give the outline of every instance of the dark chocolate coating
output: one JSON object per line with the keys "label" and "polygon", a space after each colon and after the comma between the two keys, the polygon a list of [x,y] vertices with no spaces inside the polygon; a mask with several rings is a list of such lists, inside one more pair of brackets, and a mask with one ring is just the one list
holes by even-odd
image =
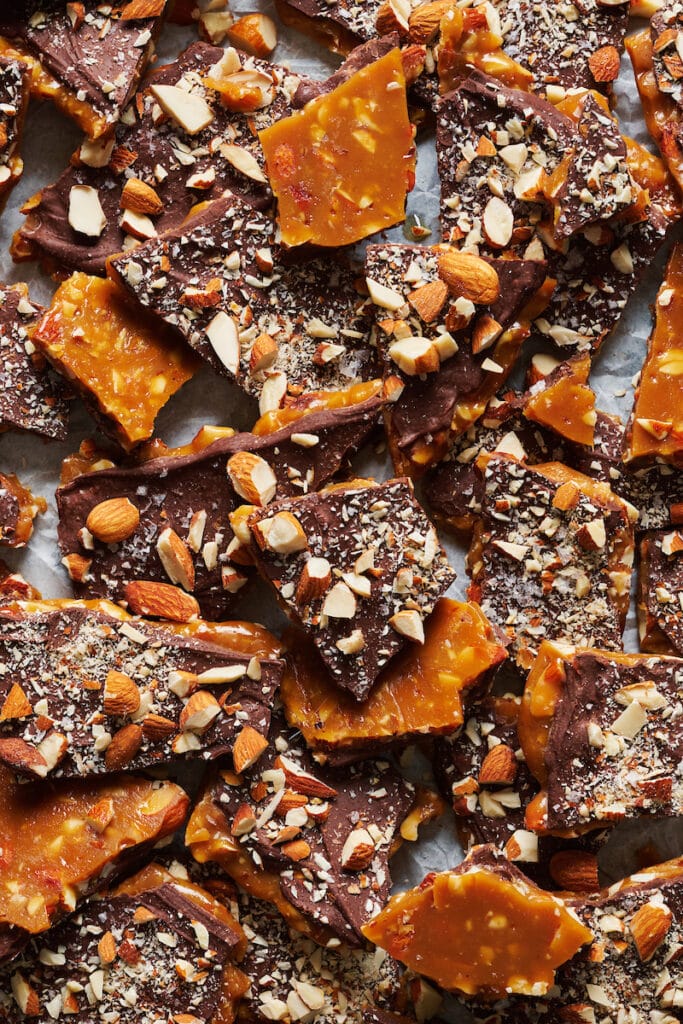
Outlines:
{"label": "dark chocolate coating", "polygon": [[646,533],[641,540],[639,575],[641,597],[649,614],[666,638],[674,653],[683,656],[683,559],[680,552],[668,555],[662,551],[662,542],[668,531],[660,530]]}

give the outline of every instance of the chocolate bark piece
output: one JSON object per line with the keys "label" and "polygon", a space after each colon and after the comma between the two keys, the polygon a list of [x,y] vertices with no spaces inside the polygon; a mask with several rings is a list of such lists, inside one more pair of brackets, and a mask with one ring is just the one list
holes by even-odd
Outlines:
{"label": "chocolate bark piece", "polygon": [[[492,268],[498,280],[499,296],[491,301],[486,301],[493,291],[482,291],[475,297],[477,280],[464,297],[454,288],[449,295],[447,269],[443,261],[449,256],[448,246],[372,245],[367,248],[365,270],[378,324],[377,341],[386,377],[398,376],[404,388],[387,410],[387,428],[396,471],[418,474],[444,454],[453,438],[469,428],[512,369],[530,325],[523,322],[523,311],[546,279],[544,262],[491,259],[482,269]],[[423,369],[423,338],[430,342],[436,352],[425,373]],[[417,360],[409,360],[411,338],[417,339]]]}
{"label": "chocolate bark piece", "polygon": [[246,944],[238,924],[209,893],[154,866],[125,882],[115,894],[104,894],[90,901],[78,914],[58,925],[46,936],[32,941],[2,978],[0,1005],[8,1024],[24,1020],[27,1011],[34,1020],[46,1023],[67,1012],[73,1021],[114,1020],[121,1022],[185,1019],[185,1015],[207,1022],[226,1019],[223,1014],[235,1010],[228,983],[230,963]]}
{"label": "chocolate bark piece", "polygon": [[0,211],[5,204],[8,194],[23,173],[23,163],[19,151],[25,114],[28,102],[30,73],[28,66],[21,61],[0,56]]}
{"label": "chocolate bark piece", "polygon": [[[591,225],[562,245],[554,240],[543,191],[545,178],[530,154],[542,152],[548,176],[555,172],[569,149],[579,154],[585,145],[576,121],[537,97],[505,87],[475,71],[459,88],[442,99],[437,120],[437,144],[442,193],[442,232],[448,241],[463,241],[464,248],[478,247],[481,254],[502,252],[548,261],[548,274],[558,282],[543,314],[535,320],[533,336],[549,339],[566,355],[596,350],[620,317],[628,299],[665,238],[666,232],[680,205],[661,163],[635,144],[627,141],[627,165],[636,185],[649,191],[636,221],[614,219]],[[566,106],[577,117],[575,104]]]}
{"label": "chocolate bark piece", "polygon": [[154,15],[141,17],[129,4],[103,5],[96,0],[84,0],[79,9],[71,11],[60,3],[40,3],[29,0],[7,0],[0,15],[0,34],[7,39],[0,41],[0,52],[11,44],[32,64],[32,92],[39,97],[49,97],[93,139],[103,135],[116,124],[132,96],[154,51],[154,44],[162,26],[165,0],[147,6],[147,11],[154,9]]}
{"label": "chocolate bark piece", "polygon": [[594,482],[558,463],[542,464],[532,469],[504,453],[488,455],[484,473],[485,491],[482,501],[481,522],[477,524],[467,561],[473,581],[467,595],[480,603],[487,617],[506,632],[511,642],[511,653],[520,669],[529,669],[542,637],[615,650],[621,649],[633,555],[633,511],[604,484]]}
{"label": "chocolate bark piece", "polygon": [[[157,197],[148,223],[136,221],[137,237],[149,237],[180,226],[197,202],[219,197],[227,188],[237,191],[255,205],[268,206],[271,197],[261,170],[263,160],[257,132],[291,110],[291,98],[302,79],[285,69],[254,58],[203,43],[193,43],[173,62],[155,73],[137,100],[131,116],[119,121],[111,143],[94,148],[86,143],[79,151],[72,166],[26,206],[27,218],[14,241],[15,258],[41,258],[48,266],[104,274],[106,258],[125,249],[130,234],[120,224],[122,194],[131,176],[153,190]],[[72,189],[83,187],[94,190],[106,223],[98,235],[101,222],[88,228],[94,232],[90,237],[69,223]],[[177,89],[188,89],[205,123],[188,121]],[[176,99],[176,116],[162,113],[154,91],[160,89],[170,112]],[[251,176],[231,164],[230,158],[246,160]],[[208,84],[208,77],[217,86],[232,90],[230,99]]]}
{"label": "chocolate bark piece", "polygon": [[683,656],[683,557],[683,531],[679,529],[650,531],[641,536],[640,544],[638,613],[641,650]]}
{"label": "chocolate bark piece", "polygon": [[66,435],[67,407],[64,398],[64,392],[55,375],[48,369],[43,356],[36,352],[29,336],[42,312],[42,308],[30,302],[26,284],[0,287],[0,409],[0,429],[21,429],[34,432],[48,438],[63,439]]}
{"label": "chocolate bark piece", "polygon": [[5,859],[0,897],[0,963],[13,957],[33,935],[40,934],[79,905],[85,896],[101,886],[105,878],[109,884],[143,859],[152,847],[183,824],[189,799],[181,788],[166,782],[152,782],[133,775],[118,776],[107,780],[71,780],[62,782],[19,785],[5,767],[0,768],[2,783],[0,836]]}
{"label": "chocolate bark piece", "polygon": [[434,528],[415,499],[410,481],[405,478],[384,482],[360,481],[295,500],[279,501],[249,517],[253,552],[259,571],[274,588],[286,611],[307,630],[336,684],[360,701],[366,698],[381,669],[410,642],[424,643],[424,621],[455,578]]}
{"label": "chocolate bark piece", "polygon": [[[26,614],[19,611],[0,611],[0,656],[6,669],[1,688],[0,759],[19,774],[33,778],[81,777],[119,770],[137,770],[177,760],[212,760],[234,752],[245,724],[265,736],[270,726],[270,707],[282,674],[282,662],[254,659],[193,638],[185,638],[138,621],[122,623],[103,613],[69,603],[50,613]],[[47,679],[60,679],[59,686],[49,687]]]}
{"label": "chocolate bark piece", "polygon": [[316,765],[299,734],[274,715],[269,746],[255,768],[247,770],[242,777],[221,773],[210,783],[189,824],[186,841],[198,861],[215,860],[248,893],[269,899],[292,924],[326,945],[332,936],[350,946],[362,945],[361,926],[382,906],[392,888],[388,862],[399,827],[414,803],[414,788],[400,777],[387,761],[371,760],[336,771]]}
{"label": "chocolate bark piece", "polygon": [[259,398],[262,412],[277,407],[288,394],[319,389],[342,389],[357,380],[376,376],[376,360],[368,339],[371,325],[367,299],[358,292],[356,276],[340,254],[287,263],[281,244],[275,242],[275,223],[267,213],[256,211],[236,195],[226,195],[198,214],[192,221],[115,259],[109,265],[109,274],[144,308],[177,330],[212,367],[237,382],[249,395]]}
{"label": "chocolate bark piece", "polygon": [[46,511],[47,503],[43,498],[34,496],[28,488],[23,486],[16,475],[0,473],[0,545],[15,548],[25,547],[33,533],[33,521],[38,514]]}
{"label": "chocolate bark piece", "polygon": [[[309,413],[273,433],[259,436],[245,433],[217,441],[195,454],[157,458],[132,468],[113,468],[79,476],[56,492],[60,519],[59,540],[77,595],[126,601],[127,586],[134,581],[179,582],[168,577],[157,548],[160,535],[170,527],[182,544],[176,550],[187,550],[195,580],[191,591],[206,619],[222,619],[247,579],[228,517],[242,504],[258,498],[258,490],[249,489],[249,466],[265,472],[266,483],[273,473],[277,497],[305,493],[331,479],[359,447],[376,424],[383,400],[377,395],[355,405]],[[139,511],[139,526],[114,546],[89,535],[86,523],[92,508],[114,497],[128,500]],[[243,453],[253,456],[246,466],[231,461],[235,485],[227,470],[228,461]]]}

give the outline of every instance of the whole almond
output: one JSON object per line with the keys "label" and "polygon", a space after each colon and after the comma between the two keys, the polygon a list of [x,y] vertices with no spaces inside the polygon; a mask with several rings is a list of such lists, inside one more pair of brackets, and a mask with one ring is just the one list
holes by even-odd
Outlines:
{"label": "whole almond", "polygon": [[110,670],[107,675],[104,690],[104,712],[109,715],[132,715],[140,708],[140,692],[134,681],[127,674],[114,670]]}
{"label": "whole almond", "polygon": [[106,931],[99,940],[98,945],[98,953],[100,960],[103,964],[110,964],[116,959],[116,943],[113,935],[110,931]]}
{"label": "whole almond", "polygon": [[565,850],[557,853],[551,857],[549,865],[550,875],[559,888],[571,892],[596,892],[599,888],[598,863],[595,855],[584,851],[576,850]]}
{"label": "whole almond", "polygon": [[421,4],[413,10],[409,18],[410,38],[415,43],[428,43],[438,32],[441,20],[448,10],[457,6],[452,0],[434,0],[430,2]]}
{"label": "whole almond", "polygon": [[595,51],[588,59],[589,68],[596,82],[602,83],[614,81],[617,77],[619,73],[620,63],[620,56],[618,50],[612,45],[606,45]]}
{"label": "whole almond", "polygon": [[500,285],[497,272],[488,262],[473,254],[460,252],[452,247],[441,253],[439,260],[439,275],[455,297],[463,297],[477,304],[490,304],[496,301],[500,292]]}
{"label": "whole almond", "polygon": [[170,719],[154,713],[147,714],[142,722],[142,731],[144,736],[152,742],[162,741],[177,731],[176,723]]}
{"label": "whole almond", "polygon": [[122,209],[145,215],[158,215],[164,210],[164,204],[155,190],[139,178],[130,178],[126,182],[121,194],[120,203]]}
{"label": "whole almond", "polygon": [[199,617],[200,609],[196,599],[179,588],[170,584],[161,583],[154,581],[132,581],[125,586],[124,595],[131,612],[136,615],[159,617],[182,623],[188,622]]}
{"label": "whole almond", "polygon": [[250,726],[246,725],[237,736],[233,748],[233,763],[235,771],[240,774],[255,763],[268,746],[268,740],[261,734]]}
{"label": "whole almond", "polygon": [[515,780],[518,767],[518,763],[513,750],[505,744],[498,744],[491,749],[484,759],[477,779],[480,785],[509,785]]}
{"label": "whole almond", "polygon": [[116,497],[100,502],[92,508],[86,520],[86,527],[93,536],[104,543],[117,543],[126,539],[134,533],[140,523],[140,517],[138,509],[127,497]]}
{"label": "whole almond", "polygon": [[105,765],[108,771],[116,771],[126,768],[138,752],[142,742],[143,734],[140,726],[130,723],[115,733],[105,753]]}

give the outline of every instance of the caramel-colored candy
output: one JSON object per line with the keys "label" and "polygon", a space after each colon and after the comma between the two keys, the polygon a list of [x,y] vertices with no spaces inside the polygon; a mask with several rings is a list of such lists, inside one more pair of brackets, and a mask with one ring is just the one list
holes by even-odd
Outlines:
{"label": "caramel-colored candy", "polygon": [[29,488],[23,485],[15,474],[6,475],[0,472],[0,545],[17,548],[27,545],[33,531],[33,521],[38,514],[46,512],[47,506],[45,499],[33,495]]}
{"label": "caramel-colored candy", "polygon": [[683,152],[678,140],[683,116],[679,107],[673,97],[659,90],[653,69],[653,49],[649,27],[628,37],[625,41],[626,49],[631,60],[646,126],[649,133],[657,145],[671,173],[679,185],[683,185]]}
{"label": "caramel-colored candy", "polygon": [[586,355],[569,361],[557,374],[557,378],[546,386],[533,390],[524,408],[524,415],[530,420],[549,428],[562,437],[586,446],[592,446],[597,415],[595,411],[595,394],[586,384],[590,370],[590,357]]}
{"label": "caramel-colored candy", "polygon": [[414,645],[407,655],[388,664],[367,700],[361,704],[340,692],[315,652],[297,633],[291,633],[290,648],[281,694],[289,724],[300,730],[309,746],[325,749],[362,746],[417,734],[452,732],[463,723],[461,692],[482,681],[493,668],[506,658],[506,652],[478,605],[441,598],[426,625],[424,646]]}
{"label": "caramel-colored candy", "polygon": [[649,462],[656,460],[683,465],[683,342],[681,338],[683,330],[683,245],[678,244],[673,249],[655,305],[655,325],[648,342],[648,352],[642,370],[631,419],[628,426],[625,459]]}
{"label": "caramel-colored candy", "polygon": [[366,937],[411,968],[432,979],[447,990],[488,997],[504,997],[511,993],[540,996],[546,993],[554,982],[555,970],[593,938],[591,931],[580,923],[561,900],[536,887],[492,847],[477,847],[462,865],[453,870],[427,876],[419,887],[396,895],[363,930]]}
{"label": "caramel-colored candy", "polygon": [[302,111],[282,119],[258,134],[266,159],[268,179],[279,203],[279,220],[283,243],[292,246],[308,243],[332,247],[352,243],[401,221],[405,215],[405,199],[414,182],[413,128],[408,118],[405,81],[400,51],[396,49],[360,70],[333,91],[309,102]]}
{"label": "caramel-colored candy", "polygon": [[126,450],[151,436],[156,415],[168,400],[195,372],[198,366],[197,357],[181,343],[149,326],[142,315],[127,305],[116,285],[110,281],[77,272],[61,285],[33,336],[33,342],[67,378],[74,382],[88,404],[104,418],[104,424]]}
{"label": "caramel-colored candy", "polygon": [[308,415],[325,410],[334,410],[349,407],[363,402],[374,397],[382,392],[383,384],[380,379],[364,382],[359,382],[342,391],[331,391],[305,392],[301,395],[288,401],[284,407],[269,411],[259,418],[252,429],[252,433],[261,436],[275,432]]}
{"label": "caramel-colored candy", "polygon": [[475,67],[513,89],[528,90],[532,87],[533,77],[531,72],[507,55],[502,49],[503,37],[490,28],[484,4],[462,9],[453,4],[444,12],[440,25],[440,44],[438,48],[438,69],[441,95],[451,92]]}

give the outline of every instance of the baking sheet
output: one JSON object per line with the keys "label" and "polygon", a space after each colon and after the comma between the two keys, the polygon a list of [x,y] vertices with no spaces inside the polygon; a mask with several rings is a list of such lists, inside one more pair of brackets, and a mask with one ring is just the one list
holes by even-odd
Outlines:
{"label": "baking sheet", "polygon": [[[39,518],[30,546],[22,552],[2,552],[2,556],[50,598],[70,595],[68,580],[60,564],[56,536],[57,523],[54,496],[61,459],[77,449],[84,437],[97,437],[96,428],[79,401],[74,403],[68,440],[60,444],[13,433],[0,435],[0,470],[15,473],[48,501],[48,512]],[[80,132],[49,103],[32,103],[28,114],[22,151],[25,163],[24,177],[11,195],[0,221],[0,280],[5,282],[28,281],[33,300],[48,304],[55,285],[33,264],[14,265],[7,252],[13,232],[24,220],[18,210],[25,199],[57,177],[80,142]],[[670,242],[659,256],[626,311],[624,317],[595,360],[591,381],[601,409],[628,417],[633,399],[633,378],[641,366],[650,327],[649,305],[654,301]],[[185,443],[206,423],[249,429],[255,417],[254,407],[238,389],[206,367],[163,408],[157,420],[157,434],[169,444]],[[439,822],[428,827],[420,844],[406,844],[392,863],[397,889],[418,883],[427,871],[451,867],[462,859],[450,813]],[[417,184],[408,201],[408,210],[433,231],[426,244],[438,243],[438,187],[433,134],[425,134],[418,143]],[[327,77],[341,61],[305,38],[279,25],[279,43],[272,59],[317,78]],[[644,130],[629,61],[625,56],[616,89],[617,109],[623,131],[653,148]],[[604,865],[610,878],[618,878],[634,866],[631,857],[635,837],[642,841],[642,825],[634,821],[615,830]],[[274,603],[263,591],[252,588],[239,610],[239,617],[256,619],[276,630],[283,620]],[[160,61],[170,60],[197,36],[194,29],[168,25],[157,46]],[[664,856],[673,856],[683,852],[683,829],[679,820],[650,825]],[[464,549],[443,532],[441,536],[459,576],[449,595],[464,600],[467,581],[464,566]],[[383,479],[392,474],[387,454],[377,453],[366,456],[358,468]],[[421,757],[404,758],[404,768],[414,778],[429,779],[429,764]],[[235,14],[260,9],[277,19],[270,4],[251,0],[233,0]],[[626,634],[626,650],[638,650],[633,605]],[[400,226],[386,235],[390,240],[406,241]]]}

